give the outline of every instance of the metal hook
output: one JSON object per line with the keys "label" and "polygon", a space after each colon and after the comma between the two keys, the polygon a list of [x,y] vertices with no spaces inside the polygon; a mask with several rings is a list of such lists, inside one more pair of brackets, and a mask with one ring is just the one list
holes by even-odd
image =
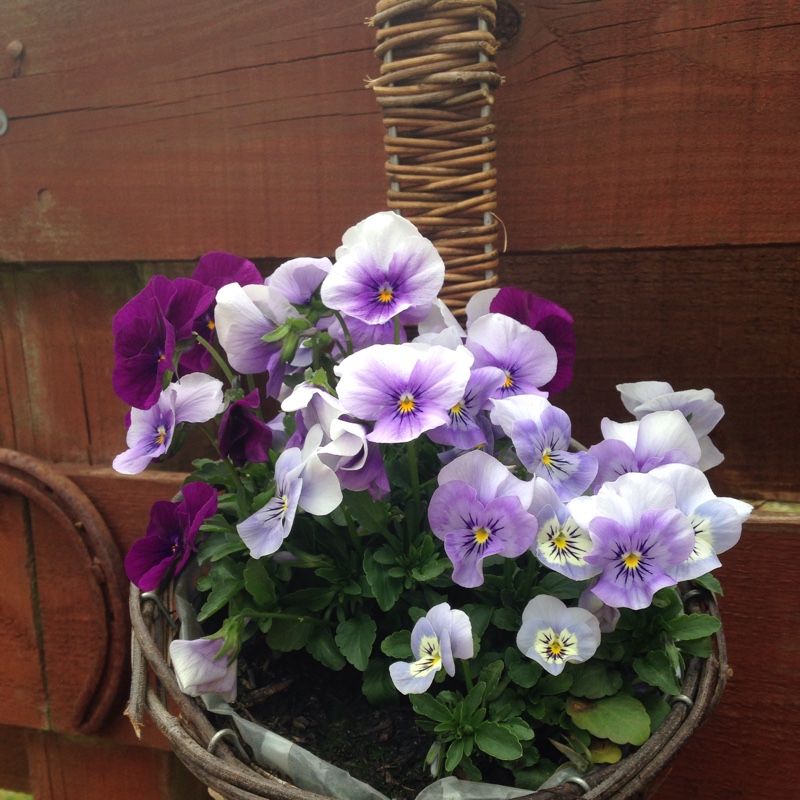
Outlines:
{"label": "metal hook", "polygon": [[178,620],[174,619],[164,605],[159,595],[153,591],[149,591],[141,594],[140,599],[140,603],[148,600],[152,601],[160,611],[168,623],[174,630],[179,630],[180,624]]}
{"label": "metal hook", "polygon": [[584,792],[588,792],[591,788],[587,782],[583,778],[576,776],[567,779],[564,783],[572,783],[580,787]]}
{"label": "metal hook", "polygon": [[693,699],[688,696],[684,694],[680,694],[670,697],[667,701],[671,706],[678,702],[683,703],[689,708],[693,708],[694,704]]}
{"label": "metal hook", "polygon": [[691,599],[695,597],[700,597],[704,596],[704,592],[699,589],[691,589],[682,596],[682,601],[684,605]]}
{"label": "metal hook", "polygon": [[222,741],[226,741],[232,745],[242,760],[249,763],[250,759],[243,747],[236,733],[230,728],[224,728],[215,733],[210,740],[207,747],[207,751],[213,755],[218,744]]}

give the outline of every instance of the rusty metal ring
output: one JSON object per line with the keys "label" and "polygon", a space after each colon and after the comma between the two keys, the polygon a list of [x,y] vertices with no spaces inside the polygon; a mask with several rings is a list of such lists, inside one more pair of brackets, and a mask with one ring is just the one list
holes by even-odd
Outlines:
{"label": "rusty metal ring", "polygon": [[51,465],[37,458],[17,451],[0,448],[0,487],[16,492],[35,504],[75,534],[88,554],[92,575],[103,597],[106,622],[105,646],[87,675],[87,679],[79,694],[73,714],[73,724],[78,731],[87,734],[95,732],[102,728],[118,701],[127,663],[129,629],[125,602],[127,583],[119,551],[102,516],[92,502],[78,486]]}

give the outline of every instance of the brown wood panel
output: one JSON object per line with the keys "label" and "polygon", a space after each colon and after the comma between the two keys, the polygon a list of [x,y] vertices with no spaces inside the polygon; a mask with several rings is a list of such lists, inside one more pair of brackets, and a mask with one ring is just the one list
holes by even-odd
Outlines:
{"label": "brown wood panel", "polygon": [[3,107],[9,119],[8,133],[0,139],[0,261],[152,260],[196,257],[208,250],[225,249],[251,256],[298,252],[321,254],[332,250],[345,228],[384,203],[382,131],[376,104],[364,85],[365,76],[375,71],[374,34],[362,23],[375,8],[371,0],[237,2],[136,0],[48,2],[44,0],[12,0],[4,5],[0,42],[21,41],[26,49],[18,77],[12,78],[13,62],[0,64]]}
{"label": "brown wood panel", "polygon": [[600,421],[605,415],[620,422],[630,419],[615,388],[618,383],[642,380],[665,380],[676,389],[713,388],[727,413],[712,436],[727,459],[708,475],[717,493],[752,498],[796,498],[800,492],[800,429],[795,411],[800,390],[800,270],[800,248],[768,247],[515,255],[503,259],[502,283],[519,286],[560,303],[575,316],[578,351],[573,386],[551,400],[571,414],[574,436],[587,444],[600,440]]}
{"label": "brown wood panel", "polygon": [[[797,576],[800,572],[800,513],[796,510],[775,514],[759,511],[745,528],[741,542],[721,557],[723,568],[718,572],[725,592],[720,604],[733,674],[714,716],[696,733],[676,760],[654,800],[684,800],[688,798],[746,800],[761,798],[791,798],[800,781],[800,761],[796,756],[796,743],[800,733],[800,699],[797,692],[797,677],[800,666],[800,649],[794,632],[800,624],[800,613],[797,602]],[[765,556],[765,542],[771,553],[780,553],[780,563]]]}
{"label": "brown wood panel", "polygon": [[797,242],[800,204],[800,98],[796,90],[800,76],[800,5],[769,0],[705,0],[701,2],[610,0],[586,3],[512,0],[523,12],[521,32],[498,62],[507,82],[497,93],[498,143],[498,213],[507,226],[512,250]]}
{"label": "brown wood panel", "polygon": [[0,725],[0,787],[11,791],[22,792],[30,792],[30,786],[25,728]]}
{"label": "brown wood panel", "polygon": [[[382,129],[378,107],[362,80],[377,73],[373,31],[361,23],[375,9],[371,0],[268,0],[262,3],[162,2],[11,0],[0,21],[0,41],[22,40],[26,51],[17,78],[10,58],[0,70],[3,106],[11,122],[0,142],[0,261],[152,260],[194,258],[209,249],[225,249],[249,256],[331,253],[346,227],[384,205]],[[520,11],[521,31],[497,57],[506,84],[496,94],[500,215],[514,250],[796,242],[800,195],[799,80],[800,12],[796,4],[762,0],[711,0],[703,3],[615,0],[576,4],[565,0],[508,0]]]}
{"label": "brown wood panel", "polygon": [[31,564],[29,557],[30,524],[26,500],[22,498],[0,490],[0,539],[3,549],[0,565],[0,638],[4,643],[4,653],[0,661],[0,726],[22,726],[42,729],[48,725],[46,691],[39,653],[39,642],[37,634],[39,627],[31,584]]}
{"label": "brown wood panel", "polygon": [[172,753],[144,748],[135,748],[120,746],[107,740],[71,737],[45,732],[28,731],[27,735],[28,753],[31,776],[31,789],[36,800],[159,800],[208,800],[208,791],[189,773]]}

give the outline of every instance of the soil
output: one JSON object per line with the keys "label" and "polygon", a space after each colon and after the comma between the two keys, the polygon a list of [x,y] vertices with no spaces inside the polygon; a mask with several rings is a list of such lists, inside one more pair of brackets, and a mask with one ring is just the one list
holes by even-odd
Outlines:
{"label": "soil", "polygon": [[424,768],[424,760],[433,739],[416,728],[413,711],[406,698],[396,705],[378,708],[371,705],[361,693],[361,675],[354,670],[345,669],[335,674],[317,664],[305,654],[288,654],[258,670],[248,669],[249,680],[240,680],[240,696],[235,706],[240,713],[298,744],[323,759],[345,770],[394,800],[412,800],[431,780]]}

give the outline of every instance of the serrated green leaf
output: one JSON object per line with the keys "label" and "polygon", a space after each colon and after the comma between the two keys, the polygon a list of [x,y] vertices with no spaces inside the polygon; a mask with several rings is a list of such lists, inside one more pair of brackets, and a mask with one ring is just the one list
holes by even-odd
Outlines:
{"label": "serrated green leaf", "polygon": [[307,650],[314,658],[325,666],[334,671],[339,671],[347,664],[346,660],[336,645],[333,636],[328,628],[316,627],[313,631],[306,646]]}
{"label": "serrated green leaf", "polygon": [[714,634],[721,626],[720,619],[704,614],[690,614],[674,618],[666,623],[666,629],[673,638],[679,641],[684,640],[699,639]]}
{"label": "serrated green leaf", "polygon": [[480,639],[485,632],[490,622],[492,614],[492,609],[489,605],[466,604],[462,608],[469,618],[472,626],[473,637]]}
{"label": "serrated green leaf", "polygon": [[546,594],[556,597],[563,600],[576,599],[580,596],[586,584],[585,581],[575,581],[565,576],[555,572],[550,572],[543,577],[539,584]]}
{"label": "serrated green leaf", "polygon": [[479,674],[479,680],[486,684],[486,688],[485,695],[488,700],[495,700],[494,694],[498,686],[504,667],[504,662],[501,660],[496,660],[483,668]]}
{"label": "serrated green leaf", "polygon": [[713,651],[713,645],[711,637],[705,637],[700,639],[682,641],[680,647],[681,650],[689,655],[707,659]]}
{"label": "serrated green leaf", "polygon": [[566,704],[566,712],[577,727],[590,733],[598,738],[608,739],[617,744],[625,744],[642,745],[650,736],[650,718],[645,708],[640,701],[625,693],[618,693],[617,695],[592,702],[588,702],[570,697]]}
{"label": "serrated green leaf", "polygon": [[723,596],[723,592],[722,587],[718,579],[711,573],[707,573],[694,579],[694,583],[719,596]]}
{"label": "serrated green leaf", "polygon": [[401,660],[407,660],[412,658],[412,651],[410,642],[411,636],[410,631],[405,630],[396,632],[385,638],[381,644],[381,649],[384,654],[389,657]]}
{"label": "serrated green leaf", "polygon": [[260,607],[268,608],[276,603],[276,595],[274,583],[262,560],[250,558],[244,567],[243,576],[245,588]]}
{"label": "serrated green leaf", "polygon": [[320,611],[328,606],[336,595],[335,590],[327,588],[305,588],[285,595],[282,599],[282,603],[293,606],[302,607],[314,612]]}
{"label": "serrated green leaf", "polygon": [[479,682],[474,685],[461,705],[461,709],[462,719],[465,724],[477,724],[471,720],[473,716],[479,708],[483,700],[486,689],[486,683]]}
{"label": "serrated green leaf", "polygon": [[591,699],[598,699],[616,694],[622,686],[623,680],[621,674],[602,662],[593,659],[585,663],[577,665],[573,672],[573,682],[570,688],[570,693],[577,697]]}
{"label": "serrated green leaf", "polygon": [[680,693],[680,687],[673,664],[667,653],[662,650],[649,652],[644,658],[637,658],[634,662],[634,669],[639,678],[650,685],[658,688],[668,694],[676,694]]}
{"label": "serrated green leaf", "polygon": [[514,684],[526,689],[533,687],[538,682],[542,675],[543,669],[539,664],[531,660],[521,660],[509,665],[508,674]]}
{"label": "serrated green leaf", "polygon": [[671,708],[661,695],[650,694],[646,694],[640,699],[645,708],[650,718],[650,729],[651,735],[657,730],[669,714]]}
{"label": "serrated green leaf", "polygon": [[227,557],[212,565],[205,584],[211,587],[211,591],[203,606],[198,614],[198,620],[202,622],[212,616],[226,606],[230,600],[238,594],[244,587],[244,580],[243,576],[244,566]]}
{"label": "serrated green leaf", "polygon": [[377,627],[375,621],[365,614],[359,614],[358,616],[342,622],[337,626],[335,640],[338,647],[347,660],[357,669],[362,672],[366,669],[376,636]]}
{"label": "serrated green leaf", "polygon": [[274,619],[271,627],[266,636],[267,643],[273,648],[281,652],[289,652],[300,649],[306,646],[316,627],[313,623],[298,620]]}
{"label": "serrated green leaf", "polygon": [[522,746],[518,738],[506,727],[492,721],[485,721],[478,726],[475,732],[475,743],[481,751],[499,760],[512,761],[522,756]]}
{"label": "serrated green leaf", "polygon": [[420,694],[414,694],[409,696],[415,712],[435,721],[442,723],[450,722],[453,718],[453,712],[437,699],[425,692]]}
{"label": "serrated green leaf", "polygon": [[382,611],[389,611],[397,601],[403,590],[403,582],[401,578],[397,578],[390,575],[386,565],[379,563],[371,551],[367,550],[364,554],[363,567],[366,578],[378,604]]}
{"label": "serrated green leaf", "polygon": [[492,623],[502,630],[512,632],[517,632],[521,625],[521,617],[519,612],[513,609],[507,608],[499,608],[494,611],[492,615]]}

